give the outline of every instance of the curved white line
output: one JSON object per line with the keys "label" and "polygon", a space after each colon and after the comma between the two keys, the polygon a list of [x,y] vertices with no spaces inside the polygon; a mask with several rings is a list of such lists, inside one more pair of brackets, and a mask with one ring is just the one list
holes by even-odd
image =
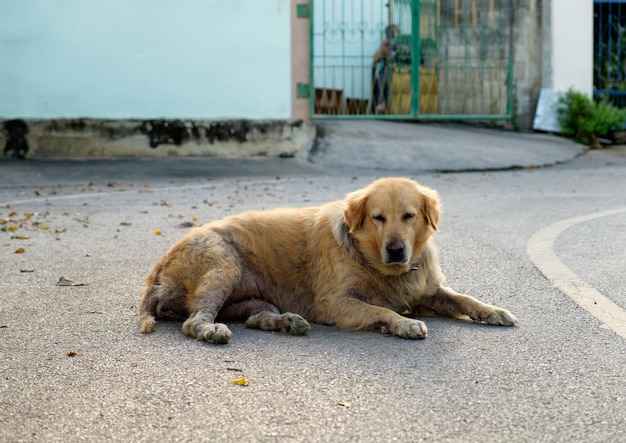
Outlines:
{"label": "curved white line", "polygon": [[607,327],[622,337],[626,339],[626,311],[611,300],[592,287],[562,263],[554,251],[554,243],[557,237],[567,229],[581,223],[603,217],[619,214],[626,213],[626,208],[617,209],[598,212],[559,221],[548,226],[533,235],[527,243],[527,252],[534,265],[558,288],[584,309],[603,323],[603,327]]}

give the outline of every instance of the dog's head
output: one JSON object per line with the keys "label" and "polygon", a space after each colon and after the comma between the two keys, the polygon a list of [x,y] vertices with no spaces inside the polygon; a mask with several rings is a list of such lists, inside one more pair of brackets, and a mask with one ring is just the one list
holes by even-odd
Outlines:
{"label": "dog's head", "polygon": [[378,179],[367,187],[347,195],[344,208],[344,219],[361,253],[370,265],[384,275],[397,275],[410,270],[425,246],[428,240],[437,230],[439,220],[440,206],[438,195],[434,190],[423,186],[412,180],[400,178]]}

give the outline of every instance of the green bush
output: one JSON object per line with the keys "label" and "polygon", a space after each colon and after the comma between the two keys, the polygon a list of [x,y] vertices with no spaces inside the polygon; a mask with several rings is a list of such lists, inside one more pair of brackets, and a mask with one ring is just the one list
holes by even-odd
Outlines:
{"label": "green bush", "polygon": [[616,108],[605,100],[597,102],[585,94],[570,89],[567,93],[558,100],[556,109],[558,120],[565,135],[572,136],[578,142],[594,148],[600,147],[599,140],[600,137],[606,137],[611,129],[622,125],[626,120],[626,111]]}

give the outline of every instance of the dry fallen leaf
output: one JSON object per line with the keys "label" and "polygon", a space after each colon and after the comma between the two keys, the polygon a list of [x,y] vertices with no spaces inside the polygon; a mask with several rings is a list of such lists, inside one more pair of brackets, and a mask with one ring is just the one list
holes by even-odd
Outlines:
{"label": "dry fallen leaf", "polygon": [[70,357],[74,357],[78,355],[77,352],[73,351],[69,351],[65,354]]}
{"label": "dry fallen leaf", "polygon": [[351,406],[352,405],[348,402],[344,402],[340,401],[341,402],[337,402],[337,405],[345,408],[350,408]]}
{"label": "dry fallen leaf", "polygon": [[238,378],[230,381],[230,384],[233,384],[243,386],[247,386],[249,385],[249,381],[248,380],[245,376],[242,376]]}
{"label": "dry fallen leaf", "polygon": [[154,234],[157,235],[161,235],[161,231],[157,229],[157,230],[154,231]]}
{"label": "dry fallen leaf", "polygon": [[22,268],[24,269],[20,269],[20,272],[23,273],[30,273],[35,272],[34,269],[28,269]]}
{"label": "dry fallen leaf", "polygon": [[30,236],[26,235],[18,235],[10,237],[13,239],[25,240],[30,239]]}
{"label": "dry fallen leaf", "polygon": [[70,278],[63,276],[61,276],[56,284],[58,286],[84,286],[88,284],[80,282],[79,282]]}
{"label": "dry fallen leaf", "polygon": [[25,249],[20,247],[21,248],[16,249],[15,252],[16,254],[20,254],[25,252]]}

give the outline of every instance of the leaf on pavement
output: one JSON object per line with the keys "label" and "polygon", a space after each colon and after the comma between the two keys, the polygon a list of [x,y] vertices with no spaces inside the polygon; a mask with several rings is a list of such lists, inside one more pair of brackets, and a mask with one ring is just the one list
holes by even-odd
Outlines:
{"label": "leaf on pavement", "polygon": [[85,286],[88,284],[80,282],[79,282],[68,277],[62,276],[61,276],[56,284],[58,286]]}
{"label": "leaf on pavement", "polygon": [[230,381],[230,384],[240,385],[241,386],[247,386],[249,385],[249,381],[248,380],[245,376],[241,376],[240,378],[234,379]]}

